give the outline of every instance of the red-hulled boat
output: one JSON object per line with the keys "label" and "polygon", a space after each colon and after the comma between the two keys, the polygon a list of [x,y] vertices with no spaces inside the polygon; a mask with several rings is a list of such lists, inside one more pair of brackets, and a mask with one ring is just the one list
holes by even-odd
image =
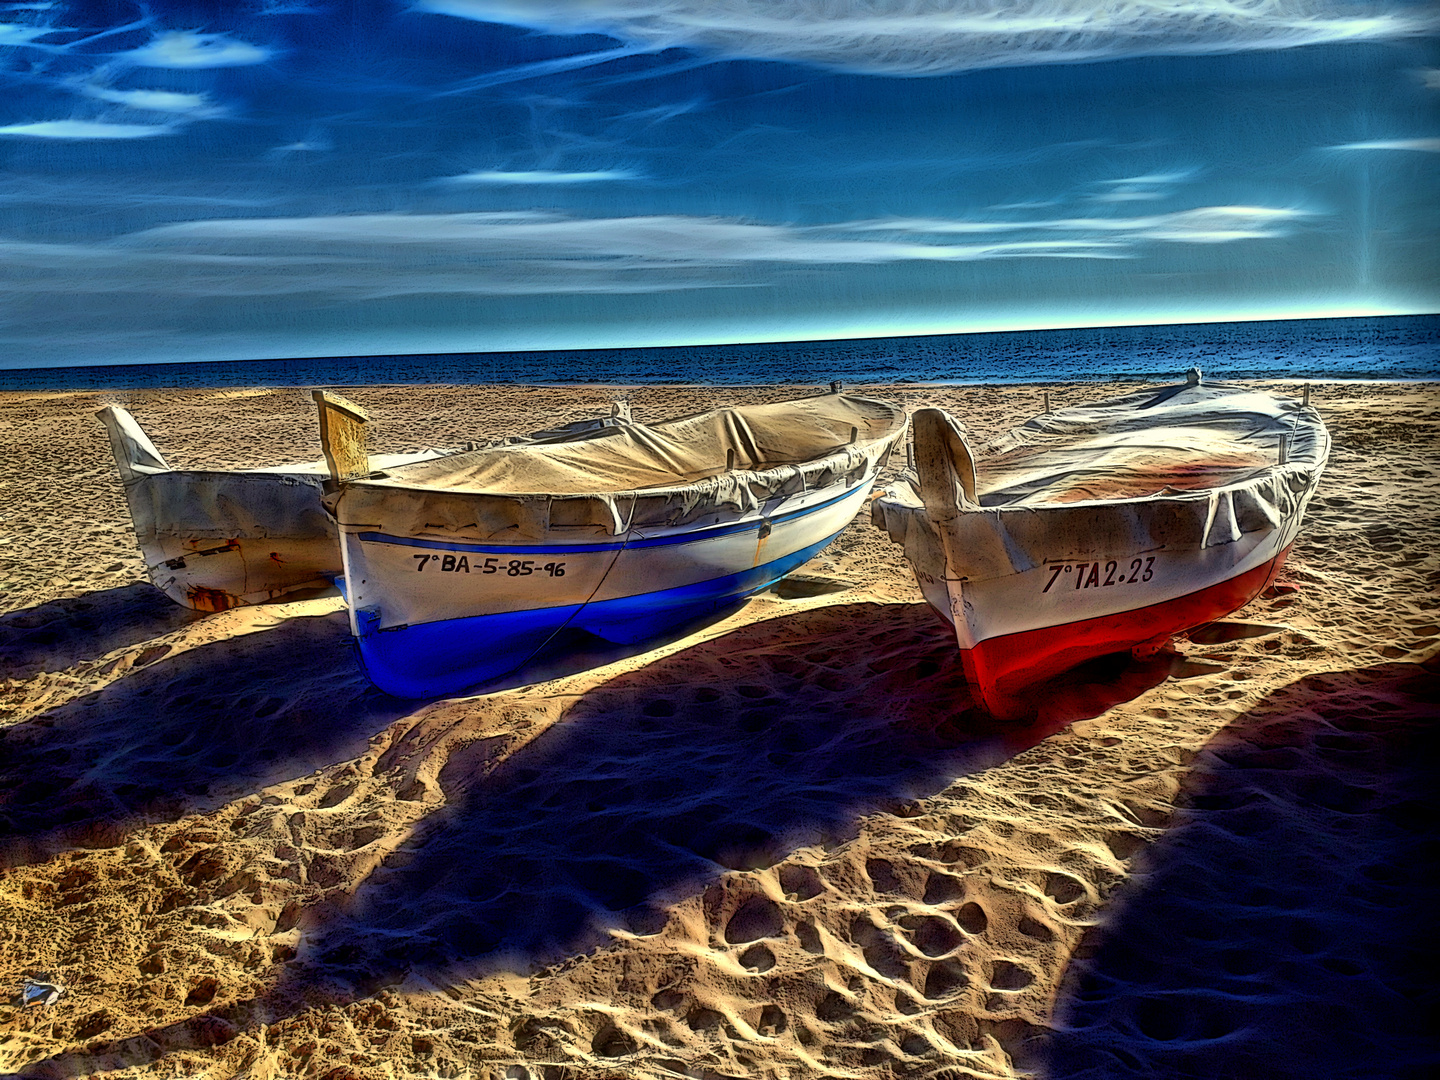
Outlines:
{"label": "red-hulled boat", "polygon": [[927,600],[954,626],[968,680],[980,706],[1001,717],[1028,712],[1030,688],[1090,658],[1126,650],[1152,654],[1177,633],[1222,617],[1249,602],[1272,582],[1289,551],[1329,453],[1329,436],[1313,406],[1240,386],[1204,383],[1196,370],[1184,383],[1042,414],[989,444],[981,455],[972,450],[963,426],[941,409],[923,409],[913,416],[914,466],[873,503],[874,522],[903,546]]}

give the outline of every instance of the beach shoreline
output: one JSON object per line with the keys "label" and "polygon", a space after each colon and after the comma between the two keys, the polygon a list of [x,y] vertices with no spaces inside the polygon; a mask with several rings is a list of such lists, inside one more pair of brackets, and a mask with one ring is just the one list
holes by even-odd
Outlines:
{"label": "beach shoreline", "polygon": [[[1248,1075],[1420,1073],[1426,973],[1404,958],[1428,947],[1424,883],[1440,631],[1440,384],[1303,380],[1252,384],[1295,396],[1307,384],[1336,447],[1277,589],[1150,662],[1092,667],[1053,689],[1032,722],[997,725],[970,710],[952,638],[923,602],[901,552],[861,513],[835,544],[798,571],[814,588],[769,591],[717,622],[650,647],[577,657],[471,697],[404,703],[371,689],[353,660],[341,601],[330,597],[195,616],[148,585],[98,408],[130,408],[174,468],[249,468],[320,457],[313,403],[300,387],[0,393],[0,761],[1,984],[46,972],[68,989],[54,1007],[0,1011],[0,1071],[26,1076],[473,1077],[962,1077],[1160,1075],[1222,1061]],[[639,421],[820,391],[813,386],[400,386],[335,387],[371,412],[372,452],[462,445],[600,415],[624,397]],[[952,411],[981,442],[1040,412],[1138,389],[1131,383],[854,386],[853,393]]]}

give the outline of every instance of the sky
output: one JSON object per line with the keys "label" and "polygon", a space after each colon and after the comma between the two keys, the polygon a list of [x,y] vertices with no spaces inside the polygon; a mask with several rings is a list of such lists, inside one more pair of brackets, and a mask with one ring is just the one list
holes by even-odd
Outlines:
{"label": "sky", "polygon": [[798,340],[1072,326],[1440,312],[1440,3],[1321,0],[281,0],[160,3],[0,0],[0,367]]}

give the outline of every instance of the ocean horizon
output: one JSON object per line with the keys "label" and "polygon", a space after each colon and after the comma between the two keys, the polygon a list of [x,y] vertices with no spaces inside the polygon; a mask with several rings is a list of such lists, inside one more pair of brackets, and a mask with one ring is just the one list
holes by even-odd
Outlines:
{"label": "ocean horizon", "polygon": [[1056,329],[796,342],[544,351],[376,355],[0,369],[0,391],[61,391],[201,387],[496,383],[546,385],[615,384],[800,385],[840,380],[852,384],[1002,384],[1166,379],[1197,366],[1213,379],[1273,379],[1426,381],[1440,379],[1440,314]]}

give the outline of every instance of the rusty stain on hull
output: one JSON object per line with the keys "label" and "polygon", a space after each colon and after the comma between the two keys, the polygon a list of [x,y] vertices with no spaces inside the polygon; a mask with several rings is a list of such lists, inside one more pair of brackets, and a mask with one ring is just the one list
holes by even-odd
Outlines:
{"label": "rusty stain on hull", "polygon": [[761,564],[763,548],[766,540],[770,535],[773,527],[769,520],[762,520],[758,531],[755,555],[753,565],[757,566]]}
{"label": "rusty stain on hull", "polygon": [[189,604],[194,610],[210,613],[218,613],[245,604],[241,598],[225,591],[201,586],[188,586],[186,593]]}
{"label": "rusty stain on hull", "polygon": [[186,541],[192,548],[192,554],[199,556],[209,556],[241,549],[237,539],[230,539],[223,545],[206,549],[200,549],[198,545],[203,541],[197,540]]}

